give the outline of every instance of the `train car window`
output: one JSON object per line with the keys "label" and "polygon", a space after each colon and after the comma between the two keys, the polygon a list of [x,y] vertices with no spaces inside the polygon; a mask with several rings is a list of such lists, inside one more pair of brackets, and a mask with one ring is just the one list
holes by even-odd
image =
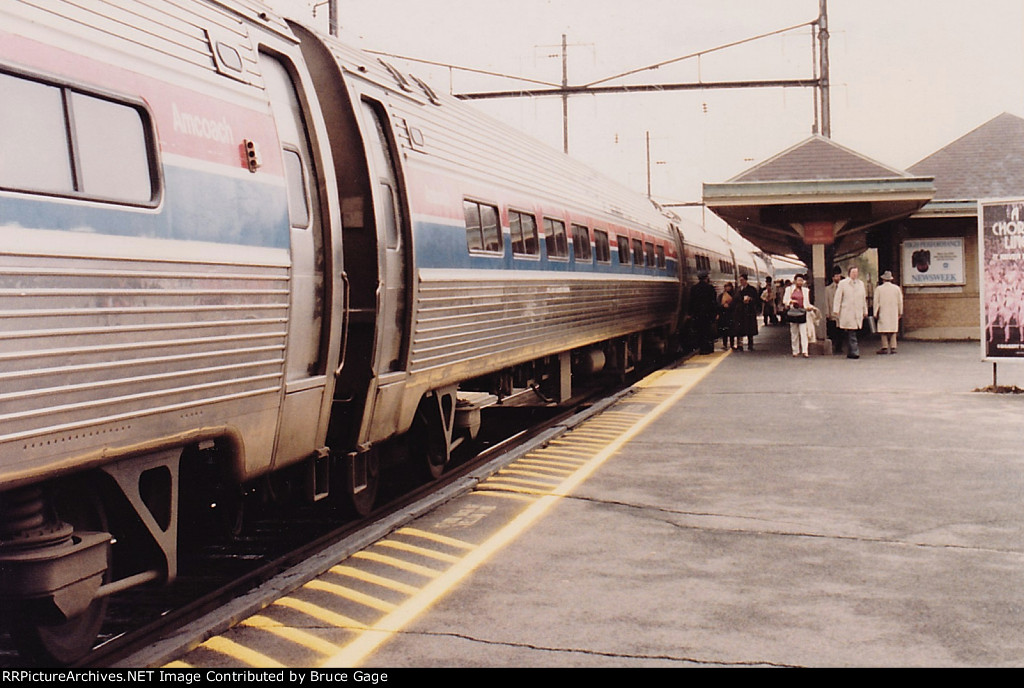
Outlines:
{"label": "train car window", "polygon": [[539,255],[539,234],[535,217],[530,214],[509,210],[509,221],[513,253],[524,255]]}
{"label": "train car window", "polygon": [[659,245],[655,247],[656,253],[656,264],[659,269],[666,269],[666,255],[664,246]]}
{"label": "train car window", "polygon": [[0,91],[3,95],[0,111],[0,175],[0,187],[23,190],[59,193],[73,193],[74,187],[62,92],[60,88],[0,73]]}
{"label": "train car window", "polygon": [[283,149],[286,181],[289,189],[288,194],[289,214],[291,226],[295,228],[308,228],[310,221],[307,188],[302,160],[298,152],[290,149]]}
{"label": "train car window", "polygon": [[596,260],[600,263],[611,263],[611,255],[609,237],[607,231],[596,229],[594,231],[594,247]]}
{"label": "train car window", "polygon": [[653,242],[646,242],[644,246],[645,252],[645,259],[647,267],[656,267],[656,262],[654,246]]}
{"label": "train car window", "polygon": [[464,212],[466,227],[467,245],[470,251],[502,252],[502,237],[498,220],[499,215],[497,207],[468,200],[464,200]]}
{"label": "train car window", "polygon": [[591,243],[588,228],[578,224],[572,224],[573,253],[577,261],[590,261],[592,257]]}
{"label": "train car window", "polygon": [[632,259],[634,265],[642,267],[644,266],[644,253],[643,242],[638,239],[632,239]]}
{"label": "train car window", "polygon": [[620,265],[630,265],[630,249],[628,237],[621,235],[617,235],[617,245]]}
{"label": "train car window", "polygon": [[3,105],[0,110],[0,187],[14,190],[88,197],[93,199],[138,204],[150,203],[154,195],[150,136],[144,112],[138,107],[7,74],[0,74],[0,89]]}
{"label": "train car window", "polygon": [[399,228],[399,218],[401,214],[398,197],[394,185],[398,175],[385,125],[386,114],[367,101],[363,101],[363,105],[370,117],[377,136],[378,145],[367,147],[371,149],[381,175],[379,186],[382,197],[381,210],[386,246],[390,249],[397,249],[400,243]]}
{"label": "train car window", "polygon": [[121,104],[78,93],[71,93],[71,102],[78,162],[81,177],[79,181],[80,191],[91,197],[106,198],[139,203],[149,201],[153,193],[149,171],[150,165],[143,123],[138,110]]}
{"label": "train car window", "polygon": [[549,218],[544,218],[545,239],[548,256],[552,258],[568,258],[568,242],[564,222]]}

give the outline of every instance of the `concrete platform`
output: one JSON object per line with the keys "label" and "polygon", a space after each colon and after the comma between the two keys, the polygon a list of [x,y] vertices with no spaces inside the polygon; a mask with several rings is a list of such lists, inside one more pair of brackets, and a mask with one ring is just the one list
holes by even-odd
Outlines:
{"label": "concrete platform", "polygon": [[[345,629],[267,612],[235,635],[233,643],[272,625],[330,640],[317,657],[271,647],[256,654],[288,666],[437,667],[690,667],[723,666],[837,667],[999,667],[1024,665],[1024,462],[1020,447],[1024,397],[971,391],[992,384],[991,364],[981,363],[978,343],[904,342],[898,355],[876,356],[877,340],[865,341],[859,361],[838,357],[790,358],[786,326],[764,329],[755,350],[699,356],[648,381],[642,389],[551,445],[395,534],[389,552],[408,551],[438,574],[406,569],[431,581],[410,591],[414,612],[396,599],[377,622],[366,615]],[[577,452],[581,469],[552,489],[543,488],[541,476],[563,464],[567,475]],[[1002,364],[999,384],[1024,386],[1024,369]],[[214,646],[185,657],[181,665],[217,665]],[[343,619],[359,614],[342,607]]]}
{"label": "concrete platform", "polygon": [[[790,358],[785,326],[763,329],[754,352],[736,352],[532,528],[485,565],[422,618],[379,649],[366,663],[371,666],[1019,666],[1024,665],[1024,461],[1020,447],[1024,397],[972,392],[991,383],[991,365],[981,362],[978,344],[903,342],[897,356],[875,356],[877,340],[866,341],[861,360],[834,357]],[[1018,384],[1024,370],[1002,365],[1000,384]]]}

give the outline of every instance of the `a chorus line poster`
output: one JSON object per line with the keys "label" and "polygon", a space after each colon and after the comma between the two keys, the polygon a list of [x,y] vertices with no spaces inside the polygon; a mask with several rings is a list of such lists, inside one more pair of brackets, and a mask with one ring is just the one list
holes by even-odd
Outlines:
{"label": "a chorus line poster", "polygon": [[982,358],[988,360],[1024,359],[1024,199],[979,201],[979,240],[981,328]]}

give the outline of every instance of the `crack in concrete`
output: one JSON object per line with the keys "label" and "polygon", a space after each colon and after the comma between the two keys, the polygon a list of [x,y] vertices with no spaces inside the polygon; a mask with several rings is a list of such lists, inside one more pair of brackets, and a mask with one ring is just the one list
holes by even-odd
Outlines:
{"label": "crack in concrete", "polygon": [[544,646],[538,644],[488,639],[455,632],[415,631],[400,631],[397,635],[413,635],[426,637],[455,638],[479,644],[562,654],[575,654],[616,659],[665,661],[702,666],[803,668],[799,665],[786,664],[764,660],[739,660],[733,661],[725,660],[701,659],[685,656],[676,656],[664,654],[647,654],[605,651],[585,648]]}
{"label": "crack in concrete", "polygon": [[[750,535],[765,535],[893,545],[938,550],[945,549],[1024,556],[1024,551],[948,543],[941,544],[911,541],[880,537],[834,534],[798,530],[788,531],[780,529],[766,528],[758,529],[732,528],[707,524],[695,524],[681,523],[660,517],[659,520],[674,527],[685,530],[709,531]],[[764,518],[739,515],[679,510],[651,505],[641,505],[615,500],[602,499],[578,495],[565,495],[564,498],[584,502],[645,512],[653,512],[675,516],[712,519],[724,519],[754,522],[765,522]]]}

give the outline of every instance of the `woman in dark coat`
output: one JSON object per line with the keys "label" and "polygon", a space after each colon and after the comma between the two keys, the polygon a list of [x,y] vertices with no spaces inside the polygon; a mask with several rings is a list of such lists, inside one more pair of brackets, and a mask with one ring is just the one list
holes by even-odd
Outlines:
{"label": "woman in dark coat", "polygon": [[732,282],[726,282],[723,288],[723,292],[719,300],[719,307],[718,330],[719,335],[722,339],[723,350],[736,349],[737,340],[734,332],[732,324],[737,303],[735,296],[735,289]]}
{"label": "woman in dark coat", "polygon": [[761,303],[757,288],[749,284],[747,275],[740,275],[736,298],[736,304],[733,322],[733,332],[737,338],[738,350],[743,350],[742,337],[746,336],[749,350],[754,350],[753,338],[758,332],[758,317],[761,311]]}

